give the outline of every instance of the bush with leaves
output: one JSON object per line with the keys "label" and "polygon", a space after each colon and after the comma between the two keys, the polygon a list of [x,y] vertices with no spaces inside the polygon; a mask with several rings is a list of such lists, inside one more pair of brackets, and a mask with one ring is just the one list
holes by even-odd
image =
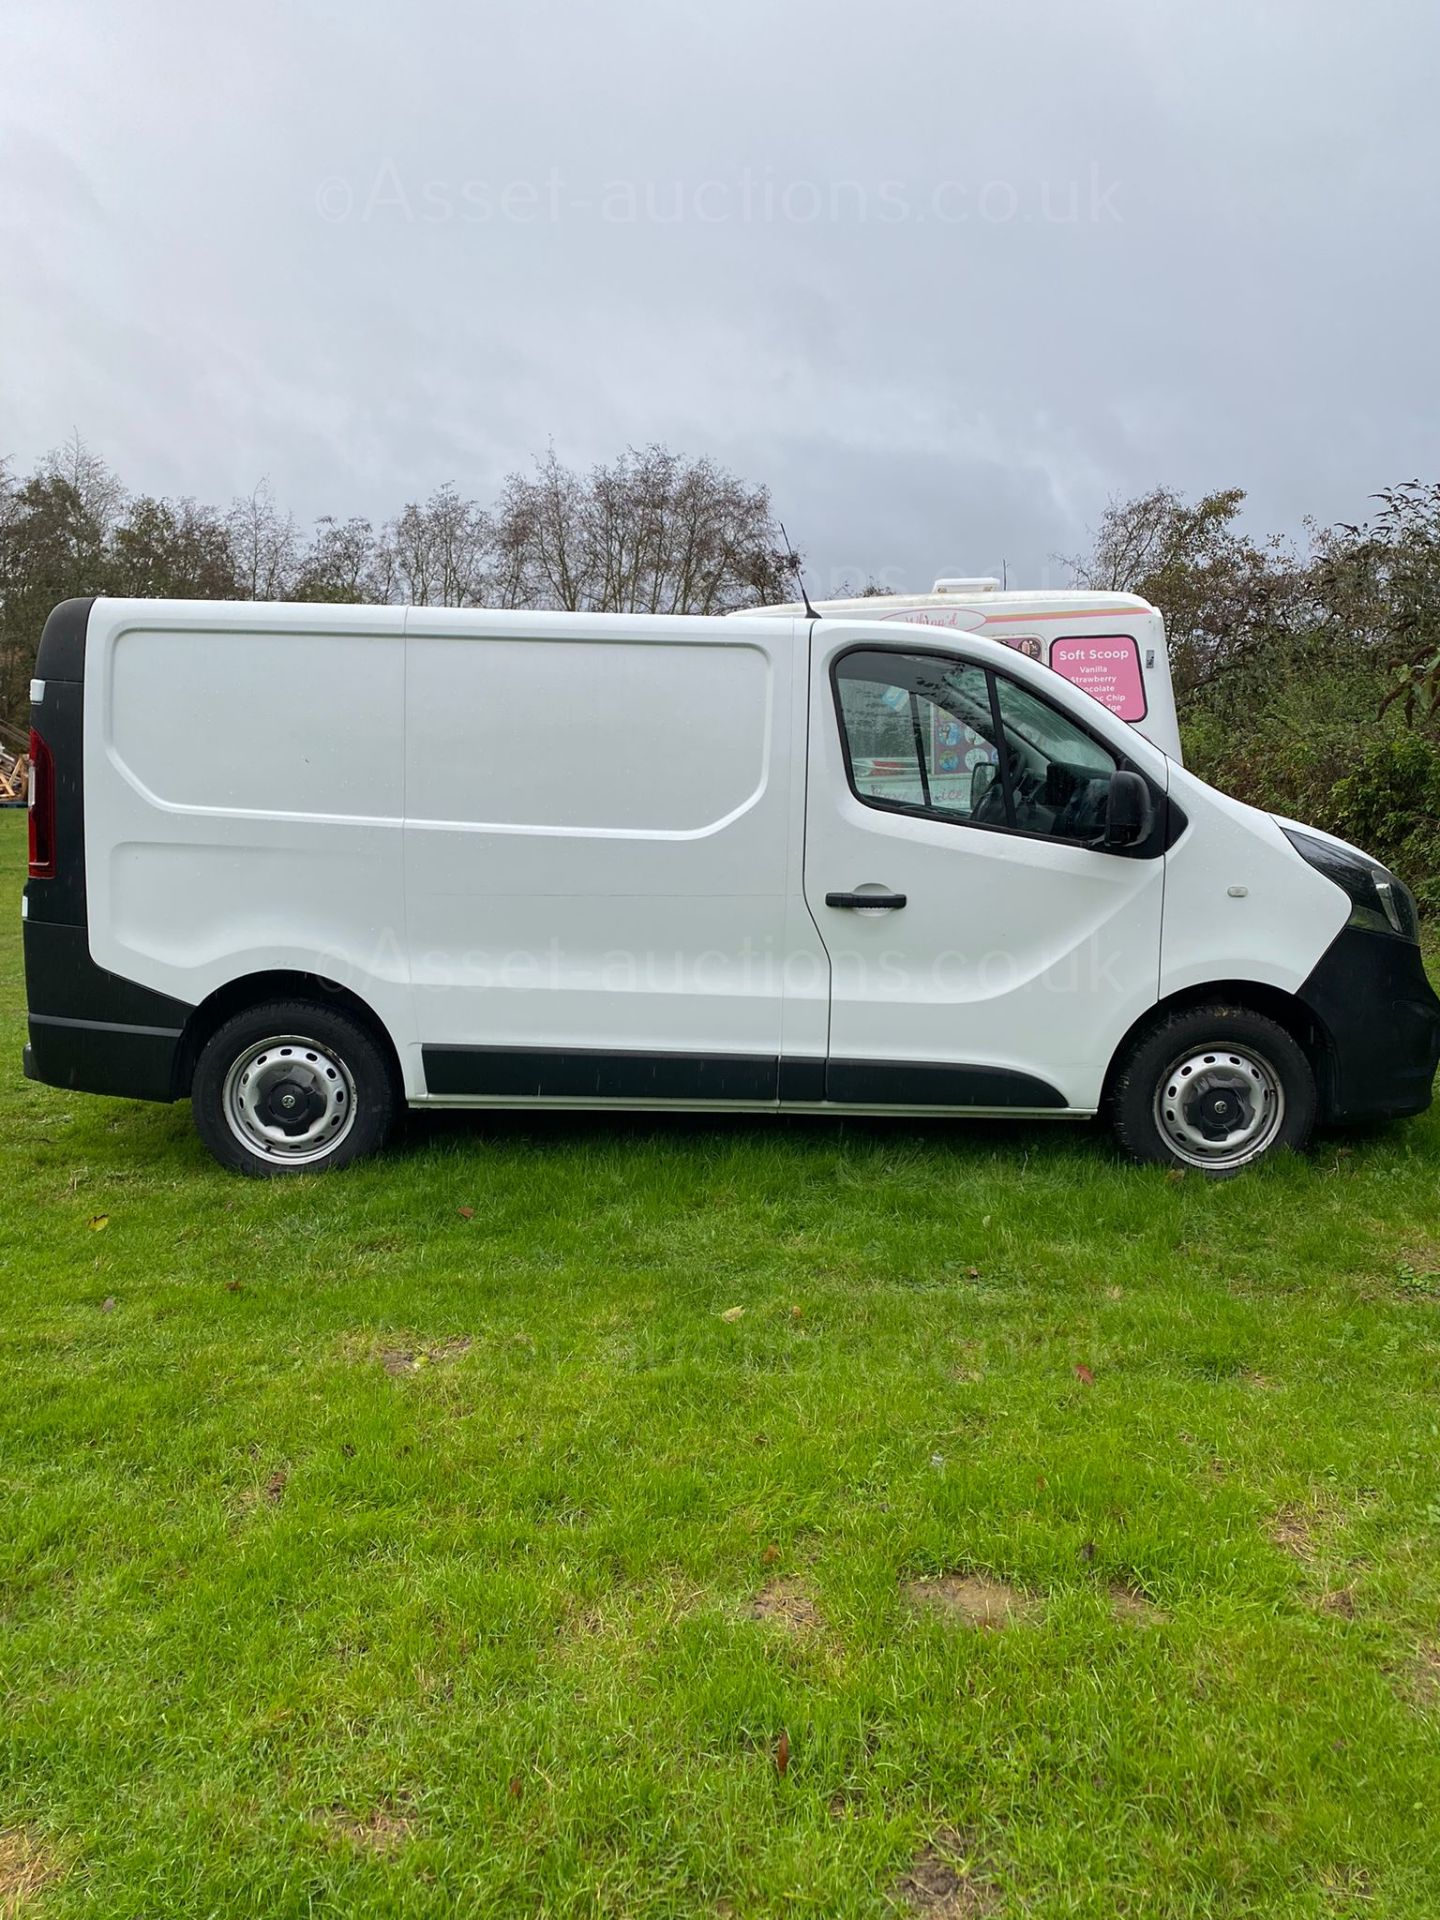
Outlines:
{"label": "bush with leaves", "polygon": [[1090,554],[1070,563],[1080,585],[1137,591],[1159,606],[1166,619],[1186,763],[1204,779],[1268,811],[1288,815],[1357,842],[1398,870],[1432,913],[1440,908],[1440,585],[1440,486],[1412,482],[1377,495],[1378,511],[1368,524],[1309,530],[1309,550],[1299,554],[1283,542],[1251,540],[1235,524],[1245,496],[1237,489],[1220,490],[1193,504],[1167,488],[1109,506]]}
{"label": "bush with leaves", "polygon": [[1400,873],[1428,913],[1440,912],[1440,743],[1414,732],[1393,732],[1374,739],[1362,749],[1357,766],[1335,783],[1334,796],[1336,830]]}

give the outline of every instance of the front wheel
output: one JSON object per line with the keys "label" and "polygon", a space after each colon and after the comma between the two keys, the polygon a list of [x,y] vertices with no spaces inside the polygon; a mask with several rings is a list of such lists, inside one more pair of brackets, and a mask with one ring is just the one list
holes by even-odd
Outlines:
{"label": "front wheel", "polygon": [[192,1111],[199,1136],[220,1163],[256,1178],[341,1167],[380,1148],[393,1123],[398,1101],[389,1065],[371,1034],[345,1012],[308,1001],[276,1001],[245,1010],[221,1026],[201,1051],[192,1086]]}
{"label": "front wheel", "polygon": [[1245,1008],[1219,1004],[1190,1008],[1166,1018],[1137,1039],[1120,1062],[1110,1092],[1111,1119],[1121,1147],[1135,1159],[1194,1169],[1214,1178],[1227,1178],[1281,1150],[1299,1151],[1307,1141],[1315,1119],[1317,1099],[1314,1075],[1302,1048],[1280,1024]]}

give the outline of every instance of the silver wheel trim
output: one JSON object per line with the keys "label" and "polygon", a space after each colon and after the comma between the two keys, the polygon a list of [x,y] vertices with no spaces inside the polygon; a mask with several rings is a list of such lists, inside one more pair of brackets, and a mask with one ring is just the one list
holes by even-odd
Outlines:
{"label": "silver wheel trim", "polygon": [[[1175,1157],[1194,1167],[1215,1171],[1242,1165],[1265,1153],[1279,1135],[1286,1114],[1283,1086],[1274,1066],[1261,1054],[1246,1046],[1226,1045],[1188,1049],[1174,1060],[1157,1085],[1153,1106],[1155,1125]],[[1214,1137],[1202,1130],[1201,1117],[1207,1097],[1218,1104],[1216,1113],[1210,1116]],[[1218,1110],[1220,1102],[1234,1110],[1233,1124],[1226,1125]]]}
{"label": "silver wheel trim", "polygon": [[[278,1035],[248,1046],[231,1065],[222,1090],[222,1110],[231,1134],[250,1152],[291,1166],[322,1161],[331,1155],[351,1131],[357,1115],[354,1079],[344,1060],[329,1047],[301,1035]],[[288,1082],[304,1095],[313,1109],[290,1131],[273,1116],[267,1103]]]}

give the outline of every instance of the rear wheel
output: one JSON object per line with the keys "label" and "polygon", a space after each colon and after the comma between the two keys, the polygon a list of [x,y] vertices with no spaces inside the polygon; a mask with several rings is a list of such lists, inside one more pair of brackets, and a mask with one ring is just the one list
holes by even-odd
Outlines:
{"label": "rear wheel", "polygon": [[1227,1178],[1281,1150],[1300,1151],[1309,1137],[1316,1113],[1316,1086],[1311,1066],[1294,1037],[1272,1019],[1245,1008],[1218,1004],[1187,1009],[1161,1021],[1133,1043],[1117,1069],[1110,1094],[1111,1119],[1121,1147],[1135,1159],[1190,1168],[1214,1178]]}
{"label": "rear wheel", "polygon": [[311,1001],[288,1001],[263,1004],[232,1017],[211,1038],[199,1056],[192,1086],[192,1111],[201,1139],[221,1163],[256,1178],[326,1170],[347,1164],[380,1148],[393,1123],[398,1103],[388,1061],[367,1029],[347,1014]]}

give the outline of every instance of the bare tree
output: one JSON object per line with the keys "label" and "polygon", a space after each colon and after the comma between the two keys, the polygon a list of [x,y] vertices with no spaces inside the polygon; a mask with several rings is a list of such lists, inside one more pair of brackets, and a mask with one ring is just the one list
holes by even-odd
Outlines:
{"label": "bare tree", "polygon": [[342,522],[326,515],[317,522],[311,542],[299,562],[294,587],[296,599],[347,604],[388,604],[395,598],[395,554],[388,540],[378,537],[370,520],[356,516]]}
{"label": "bare tree", "polygon": [[709,613],[783,597],[791,564],[773,519],[768,489],[748,487],[708,460],[689,461],[661,446],[629,452],[583,477],[563,465],[552,450],[531,477],[512,473],[505,484],[498,519],[497,550],[505,591],[520,602],[561,608],[659,613]]}
{"label": "bare tree", "polygon": [[292,515],[278,511],[268,480],[261,480],[249,496],[235,501],[227,518],[238,594],[242,599],[273,600],[288,598],[295,584],[298,567],[298,535]]}
{"label": "bare tree", "polygon": [[100,456],[92,452],[76,430],[62,446],[51,450],[41,462],[38,477],[60,482],[72,489],[84,515],[102,541],[109,535],[125,505],[127,496],[125,487]]}
{"label": "bare tree", "polygon": [[413,604],[458,607],[484,605],[495,533],[490,515],[474,501],[462,498],[450,482],[436,490],[423,505],[410,502],[386,531],[400,596]]}
{"label": "bare tree", "polygon": [[861,587],[847,576],[842,576],[836,582],[825,587],[823,595],[825,600],[864,599],[892,597],[897,593],[894,587],[881,581],[872,574]]}
{"label": "bare tree", "polygon": [[1256,543],[1234,525],[1246,497],[1239,488],[1217,490],[1192,503],[1172,489],[1158,488],[1128,501],[1112,501],[1101,520],[1090,553],[1065,560],[1076,585],[1102,591],[1138,593],[1159,607],[1165,618],[1177,693],[1182,698],[1234,666],[1270,632],[1307,616],[1313,592],[1309,565],[1279,536]]}
{"label": "bare tree", "polygon": [[504,483],[497,519],[497,556],[500,576],[511,597],[507,603],[575,610],[591,604],[593,563],[588,547],[583,484],[571,470],[562,466],[552,448],[531,479],[513,472]]}

